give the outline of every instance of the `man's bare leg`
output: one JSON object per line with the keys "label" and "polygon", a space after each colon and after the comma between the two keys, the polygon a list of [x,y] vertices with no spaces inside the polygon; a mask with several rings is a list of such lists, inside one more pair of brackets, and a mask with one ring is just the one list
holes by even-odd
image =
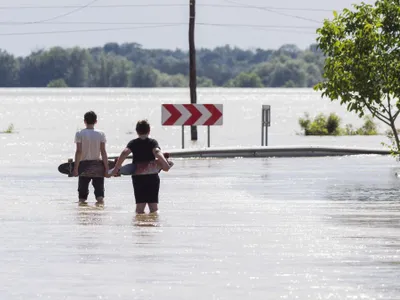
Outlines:
{"label": "man's bare leg", "polygon": [[145,206],[146,208],[146,203],[140,203],[136,204],[136,213],[139,214],[144,214]]}
{"label": "man's bare leg", "polygon": [[149,208],[150,212],[150,213],[154,213],[158,211],[158,203],[148,203]]}
{"label": "man's bare leg", "polygon": [[101,206],[105,205],[104,204],[104,198],[102,197],[97,197],[96,200],[96,202],[97,200],[96,205]]}

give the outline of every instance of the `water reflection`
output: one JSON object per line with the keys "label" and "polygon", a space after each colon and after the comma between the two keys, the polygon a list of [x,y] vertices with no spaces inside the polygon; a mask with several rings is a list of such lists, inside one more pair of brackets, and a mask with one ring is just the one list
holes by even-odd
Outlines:
{"label": "water reflection", "polygon": [[326,192],[326,199],[333,201],[360,201],[364,202],[373,201],[398,201],[400,197],[400,192],[399,187],[400,181],[399,180],[395,181],[388,181],[384,186],[383,184],[379,185],[352,184],[338,184],[332,185],[327,187]]}
{"label": "water reflection", "polygon": [[104,216],[104,206],[102,206],[95,204],[78,204],[77,211],[77,221],[79,225],[101,225],[103,224]]}
{"label": "water reflection", "polygon": [[146,214],[135,214],[135,215],[132,220],[132,224],[135,226],[140,227],[158,227],[160,226],[159,219],[159,214],[157,213],[150,213]]}

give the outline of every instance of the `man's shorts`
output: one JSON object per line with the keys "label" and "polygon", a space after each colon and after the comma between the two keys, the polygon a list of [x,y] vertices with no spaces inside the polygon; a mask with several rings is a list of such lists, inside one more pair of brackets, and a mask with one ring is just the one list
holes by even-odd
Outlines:
{"label": "man's shorts", "polygon": [[160,186],[160,179],[158,174],[151,174],[147,175],[140,175],[132,176],[132,181],[134,192],[135,199],[136,203],[158,203],[159,190]]}

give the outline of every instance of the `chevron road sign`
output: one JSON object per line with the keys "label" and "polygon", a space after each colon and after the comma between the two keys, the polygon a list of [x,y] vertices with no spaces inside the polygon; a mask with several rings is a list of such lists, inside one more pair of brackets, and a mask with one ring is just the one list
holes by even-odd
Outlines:
{"label": "chevron road sign", "polygon": [[223,121],[223,104],[162,104],[162,125],[167,126],[171,126],[178,125],[182,126],[182,148],[184,148],[184,126],[207,126],[208,136],[208,147],[210,147],[210,126],[218,125],[222,125]]}
{"label": "chevron road sign", "polygon": [[223,121],[223,104],[162,104],[162,125],[170,126],[174,125],[189,126],[207,126],[222,125]]}

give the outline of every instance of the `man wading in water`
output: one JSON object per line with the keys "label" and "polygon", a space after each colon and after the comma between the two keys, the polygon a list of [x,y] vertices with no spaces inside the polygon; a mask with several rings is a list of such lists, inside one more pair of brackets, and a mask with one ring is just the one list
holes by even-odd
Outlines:
{"label": "man wading in water", "polygon": [[[136,130],[138,138],[131,140],[126,147],[121,153],[112,172],[111,176],[116,176],[120,167],[129,154],[133,153],[132,163],[143,163],[152,161],[156,159],[160,162],[163,171],[169,171],[170,167],[171,167],[161,150],[158,143],[155,139],[149,138],[150,128],[150,124],[145,120],[137,121]],[[136,205],[136,214],[143,214],[147,203],[151,214],[158,211],[160,180],[159,173],[154,174],[138,175],[131,175]]]}
{"label": "man wading in water", "polygon": [[[89,168],[94,165],[102,162],[104,164],[105,172],[104,176],[96,177],[79,176],[78,183],[79,203],[82,204],[86,204],[87,199],[89,192],[88,188],[91,180],[94,188],[94,193],[97,201],[96,205],[104,205],[104,177],[109,177],[108,172],[109,167],[108,164],[108,160],[105,143],[106,143],[106,137],[104,132],[94,128],[94,127],[97,122],[97,116],[95,112],[90,111],[84,114],[84,121],[86,128],[76,133],[75,138],[76,147],[74,168],[73,173],[74,176],[78,176],[79,172],[80,166],[84,169]],[[100,154],[102,159],[100,161]]]}

